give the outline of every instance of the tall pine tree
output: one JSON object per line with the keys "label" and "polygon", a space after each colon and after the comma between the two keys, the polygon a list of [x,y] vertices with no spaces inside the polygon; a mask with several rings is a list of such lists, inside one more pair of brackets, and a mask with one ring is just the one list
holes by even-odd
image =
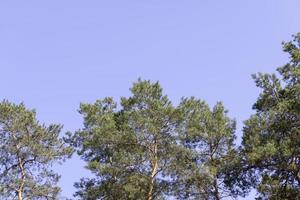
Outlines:
{"label": "tall pine tree", "polygon": [[39,200],[45,199],[46,200],[56,199],[60,189],[56,184],[60,176],[51,170],[51,165],[55,162],[64,159],[71,151],[63,142],[59,137],[62,126],[60,125],[52,124],[48,126],[41,124],[37,121],[35,111],[26,109],[23,104],[17,105],[6,101],[0,102],[0,199],[4,199],[11,200],[15,199],[22,200],[24,199]]}
{"label": "tall pine tree", "polygon": [[290,62],[284,66],[277,69],[280,77],[274,74],[259,74],[253,76],[257,85],[262,91],[258,99],[254,105],[256,112],[252,117],[245,122],[244,132],[241,152],[243,155],[242,161],[244,170],[251,171],[250,176],[253,180],[252,185],[257,188],[259,194],[259,199],[300,199],[300,63],[300,34],[296,34],[291,42],[283,43],[284,51],[290,55]]}
{"label": "tall pine tree", "polygon": [[87,163],[87,168],[95,174],[95,179],[83,179],[75,185],[78,189],[76,195],[82,199],[145,199],[149,200],[158,199],[164,199],[168,192],[170,179],[168,170],[173,164],[176,152],[175,129],[175,124],[176,112],[167,96],[162,93],[162,89],[158,83],[152,83],[140,80],[131,87],[132,96],[128,98],[121,98],[121,108],[117,109],[117,103],[111,98],[107,98],[97,101],[93,104],[81,104],[80,111],[84,118],[84,128],[72,135],[72,141],[78,152]]}

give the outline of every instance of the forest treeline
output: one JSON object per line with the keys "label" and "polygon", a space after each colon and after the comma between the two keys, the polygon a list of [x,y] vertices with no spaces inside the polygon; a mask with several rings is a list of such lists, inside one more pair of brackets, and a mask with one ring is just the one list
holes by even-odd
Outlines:
{"label": "forest treeline", "polygon": [[24,104],[15,104],[5,100],[0,103],[0,199],[11,200],[44,200],[59,199],[60,188],[56,185],[60,177],[51,168],[54,163],[62,163],[73,154],[79,155],[86,163],[86,168],[94,174],[93,178],[83,178],[74,184],[77,190],[74,199],[91,200],[129,200],[196,199],[210,200],[231,199],[247,196],[250,190],[256,189],[258,200],[291,200],[300,199],[300,34],[296,34],[292,41],[283,43],[283,51],[288,53],[290,60],[286,65],[278,68],[276,74],[267,74],[259,73],[253,76],[256,84],[262,91],[253,106],[255,113],[244,122],[242,141],[240,145],[235,144],[236,122],[227,115],[227,111],[221,102],[216,103],[212,108],[204,101],[193,97],[183,98],[176,107],[164,93],[159,83],[140,79],[131,86],[131,96],[121,98],[118,103],[112,98],[108,97],[92,103],[82,103],[79,110],[84,122],[83,127],[75,132],[68,132],[62,137],[62,126],[57,124],[44,125],[37,120],[35,111],[27,109]]}

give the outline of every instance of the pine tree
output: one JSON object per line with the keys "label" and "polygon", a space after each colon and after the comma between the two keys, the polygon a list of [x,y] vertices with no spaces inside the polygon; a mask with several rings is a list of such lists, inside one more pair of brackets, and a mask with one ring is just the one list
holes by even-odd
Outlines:
{"label": "pine tree", "polygon": [[61,125],[52,124],[48,126],[41,124],[37,121],[35,111],[26,109],[24,104],[17,105],[6,101],[0,102],[0,199],[16,199],[20,200],[27,199],[37,200],[46,199],[56,199],[60,189],[56,184],[60,176],[51,170],[51,165],[55,162],[63,159],[70,154],[70,149],[66,147],[60,138],[58,137],[62,127]]}
{"label": "pine tree", "polygon": [[175,182],[177,186],[177,191],[176,195],[181,199],[202,199],[211,200],[209,199],[219,200],[228,197],[236,197],[224,183],[224,172],[228,164],[234,160],[235,153],[234,144],[235,121],[230,119],[227,115],[227,112],[224,107],[220,102],[215,105],[212,110],[209,107],[205,102],[194,98],[184,98],[178,108],[181,114],[181,119],[177,126],[178,126],[179,143],[181,147],[183,154],[180,159],[180,162],[177,162],[176,171],[177,180]]}
{"label": "pine tree", "polygon": [[263,89],[258,99],[254,105],[256,112],[252,117],[245,122],[244,132],[242,145],[243,165],[244,170],[251,172],[249,177],[254,180],[251,185],[257,188],[260,194],[259,199],[300,199],[300,63],[300,34],[296,34],[291,42],[283,43],[284,51],[290,55],[290,62],[277,70],[281,78],[274,74],[264,74],[260,73],[253,76],[257,86]]}
{"label": "pine tree", "polygon": [[95,178],[91,179],[83,179],[75,185],[78,189],[76,195],[82,199],[109,199],[113,200],[118,199],[145,199],[149,200],[158,199],[164,199],[169,189],[170,183],[169,170],[175,161],[176,148],[175,133],[175,122],[176,114],[175,110],[167,96],[163,95],[162,90],[159,83],[155,83],[140,80],[131,87],[132,96],[128,98],[121,98],[121,108],[117,109],[117,103],[111,98],[107,98],[97,101],[93,104],[81,104],[80,108],[80,112],[84,117],[84,128],[71,135],[71,141],[81,157],[87,162],[87,168],[95,174]]}

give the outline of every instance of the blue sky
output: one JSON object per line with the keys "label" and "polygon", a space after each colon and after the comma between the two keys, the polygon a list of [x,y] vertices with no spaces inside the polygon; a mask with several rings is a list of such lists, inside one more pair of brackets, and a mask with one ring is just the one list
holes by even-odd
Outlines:
{"label": "blue sky", "polygon": [[[211,105],[219,100],[223,101],[231,117],[236,118],[238,123],[237,136],[241,135],[242,122],[252,113],[251,107],[259,93],[250,75],[256,72],[271,72],[288,61],[288,56],[281,51],[281,42],[291,40],[291,35],[300,31],[300,0],[253,0],[249,1],[233,0],[222,1],[210,0],[120,0],[98,1],[58,0],[44,1],[0,1],[0,83],[1,87],[0,98],[19,103],[23,101],[29,108],[36,108],[40,122],[50,123],[52,122],[64,124],[64,131],[73,131],[82,127],[82,118],[77,112],[80,102],[93,102],[108,95],[117,99],[121,96],[128,96],[131,84],[139,77],[155,81],[159,80],[165,92],[176,105],[182,96],[194,96],[206,100]],[[83,168],[84,163],[75,157],[56,169],[63,174],[60,183],[64,196],[71,196],[74,191],[73,183],[88,174]]]}

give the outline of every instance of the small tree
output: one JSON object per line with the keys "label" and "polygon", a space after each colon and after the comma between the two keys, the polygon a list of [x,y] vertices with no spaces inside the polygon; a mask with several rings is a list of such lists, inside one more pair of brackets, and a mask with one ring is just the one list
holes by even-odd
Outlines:
{"label": "small tree", "polygon": [[56,185],[59,178],[59,176],[50,169],[51,165],[56,161],[61,160],[67,156],[70,152],[70,148],[66,148],[59,136],[62,126],[54,124],[48,126],[42,125],[37,121],[35,111],[31,110],[27,110],[23,104],[17,105],[6,101],[0,102],[0,199],[16,199],[20,200],[27,199],[35,200],[39,199],[57,199],[56,197],[60,190]]}

